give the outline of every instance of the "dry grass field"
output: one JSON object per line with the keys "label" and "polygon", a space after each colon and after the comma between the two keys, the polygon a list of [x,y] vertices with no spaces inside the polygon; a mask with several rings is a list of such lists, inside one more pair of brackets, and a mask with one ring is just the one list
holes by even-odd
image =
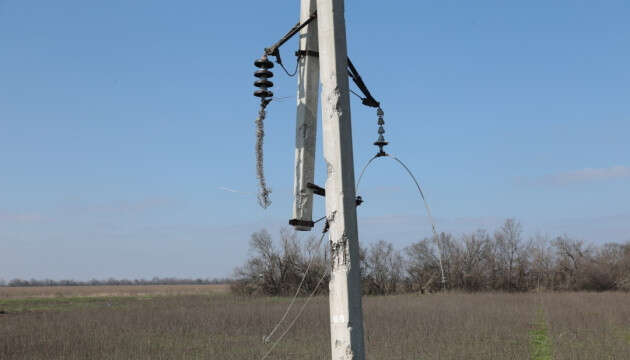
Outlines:
{"label": "dry grass field", "polygon": [[217,292],[224,293],[229,291],[229,285],[212,285],[147,285],[113,286],[58,286],[50,287],[46,286],[24,287],[0,287],[0,299],[12,298],[47,297],[96,297],[119,296],[169,295],[184,295],[216,293]]}
{"label": "dry grass field", "polygon": [[[186,286],[169,288],[120,286],[107,289],[70,289],[64,294],[56,293],[60,288],[34,290],[2,288],[0,299],[0,334],[0,359],[260,359],[270,345],[262,342],[262,337],[271,330],[288,305],[289,298],[237,298],[220,288]],[[368,359],[630,359],[630,294],[616,293],[483,294],[455,294],[413,295],[364,298]],[[310,303],[300,319],[268,359],[327,359],[329,354],[328,302],[326,297],[317,297]],[[299,300],[292,310],[297,311],[304,300]]]}

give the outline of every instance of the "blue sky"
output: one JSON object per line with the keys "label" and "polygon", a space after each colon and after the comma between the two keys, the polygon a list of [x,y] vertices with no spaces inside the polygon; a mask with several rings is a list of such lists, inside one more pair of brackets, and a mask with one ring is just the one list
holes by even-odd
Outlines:
{"label": "blue sky", "polygon": [[[157,1],[0,1],[0,278],[88,278],[173,276],[224,277],[246,258],[249,233],[264,227],[275,233],[291,215],[296,80],[276,72],[274,92],[282,99],[270,105],[266,124],[265,163],[273,204],[265,211],[255,203],[254,129],[257,101],[252,95],[253,60],[297,21],[299,1],[261,6],[261,2]],[[499,1],[403,1],[391,2],[350,0],[346,2],[349,54],[384,111],[390,152],[402,158],[419,177],[441,230],[458,234],[482,227],[492,230],[508,216],[521,220],[527,236],[567,234],[593,243],[630,240],[630,45],[630,5],[623,1],[531,1],[514,5]],[[394,162],[380,160],[367,174],[359,192],[367,202],[359,208],[360,238],[363,244],[386,238],[401,248],[431,233],[424,211],[411,182]],[[376,115],[352,98],[355,165],[360,168],[375,152]],[[292,65],[297,42],[291,41],[282,48],[285,61]],[[324,184],[322,146],[318,147],[317,183]],[[324,214],[321,200],[314,212]]]}

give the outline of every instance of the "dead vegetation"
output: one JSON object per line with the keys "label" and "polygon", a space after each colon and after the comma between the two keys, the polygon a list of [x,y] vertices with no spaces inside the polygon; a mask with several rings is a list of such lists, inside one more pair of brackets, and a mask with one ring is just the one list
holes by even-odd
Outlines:
{"label": "dead vegetation", "polygon": [[167,295],[204,294],[220,292],[223,293],[229,291],[229,285],[217,284],[211,284],[207,285],[138,285],[112,286],[108,285],[100,286],[40,286],[18,287],[0,287],[0,299],[14,298],[43,297],[96,297],[119,296]]}
{"label": "dead vegetation", "polygon": [[[0,315],[0,359],[17,359],[258,359],[270,345],[262,343],[262,337],[271,330],[286,308],[289,299],[273,297],[237,297],[226,293],[220,294],[210,292],[202,295],[107,297],[78,298],[8,299],[0,300],[0,310],[8,301],[23,302],[20,309]],[[426,295],[370,296],[364,298],[364,308],[368,359],[529,359],[533,353],[530,344],[531,332],[546,320],[554,359],[625,359],[630,351],[630,296],[626,293],[577,293],[525,293],[480,293],[474,294],[452,293]],[[315,298],[270,358],[277,359],[326,359],[330,353],[328,298],[321,296]],[[297,308],[304,299],[298,299]],[[117,289],[110,289],[113,296]]]}
{"label": "dead vegetation", "polygon": [[[607,243],[597,246],[566,236],[551,238],[537,236],[526,240],[522,234],[521,224],[513,219],[507,219],[504,224],[493,232],[481,230],[459,236],[443,233],[435,238],[427,238],[414,243],[403,249],[397,249],[389,242],[382,240],[366,246],[360,250],[363,293],[371,295],[436,292],[445,287],[450,290],[473,292],[504,291],[509,292],[524,292],[536,290],[575,291],[630,291],[630,244]],[[250,241],[250,256],[245,265],[236,269],[232,289],[239,294],[273,295],[280,296],[293,295],[304,277],[301,294],[309,294],[328,267],[326,252],[327,239],[319,246],[318,236],[310,237],[300,240],[294,231],[283,230],[277,242],[267,231],[263,230],[253,234]],[[440,258],[443,265],[445,284],[441,280]]]}
{"label": "dead vegetation", "polygon": [[542,295],[542,306],[545,310],[550,329],[550,333],[554,351],[554,359],[558,360],[571,359],[630,359],[630,295],[621,293],[607,293],[603,294],[591,293],[560,293]]}

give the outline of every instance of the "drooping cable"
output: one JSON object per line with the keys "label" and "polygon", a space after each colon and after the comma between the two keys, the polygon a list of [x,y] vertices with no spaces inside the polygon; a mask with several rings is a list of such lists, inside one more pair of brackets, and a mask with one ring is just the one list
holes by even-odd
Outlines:
{"label": "drooping cable", "polygon": [[[269,334],[262,339],[266,343],[270,342],[271,338],[278,329],[282,323],[286,318],[297,298],[298,297],[315,257],[320,248],[324,238],[328,230],[328,224],[327,221],[323,229],[322,234],[310,258],[305,271],[296,291],[293,297],[284,313],[281,318],[277,323]],[[325,216],[318,220],[322,220]]]}
{"label": "drooping cable", "polygon": [[256,143],[255,147],[256,157],[256,172],[259,183],[259,192],[257,196],[260,207],[267,208],[271,203],[270,196],[271,190],[267,185],[264,173],[264,154],[263,150],[264,138],[264,120],[266,116],[265,108],[271,101],[271,99],[261,99],[261,103],[258,116],[255,122],[256,126]]}
{"label": "drooping cable", "polygon": [[370,164],[377,158],[388,157],[398,162],[408,174],[411,178],[416,186],[425,207],[429,221],[431,225],[434,240],[438,249],[438,263],[440,270],[443,289],[446,289],[446,280],[443,266],[442,255],[442,250],[440,245],[439,236],[430,208],[418,181],[409,168],[397,157],[389,154],[383,155],[376,155],[369,160],[363,168],[358,179],[356,187],[357,193],[362,178]]}
{"label": "drooping cable", "polygon": [[435,222],[432,215],[429,207],[428,202],[425,197],[419,183],[416,178],[408,167],[398,158],[395,156],[387,155],[397,161],[407,172],[413,180],[417,188],[424,203],[431,226],[434,237],[438,250],[438,258],[441,275],[442,286],[445,291],[446,287],[446,282],[442,259],[442,250],[440,245],[439,236],[436,229]]}
{"label": "drooping cable", "polygon": [[379,157],[375,155],[369,160],[363,168],[357,181],[356,187],[355,188],[355,192],[358,192],[359,186],[361,182],[361,180],[365,172],[369,166],[373,161]]}
{"label": "drooping cable", "polygon": [[293,320],[286,329],[272,345],[268,352],[260,360],[264,360],[272,353],[275,348],[284,337],[291,329],[302,314],[309,303],[318,290],[320,286],[326,277],[329,273],[329,269],[328,271],[324,271],[310,295],[309,295]]}
{"label": "drooping cable", "polygon": [[[264,128],[264,122],[266,115],[266,107],[273,98],[273,93],[269,89],[273,87],[273,83],[268,79],[274,76],[270,69],[274,67],[272,62],[268,60],[268,56],[274,56],[276,61],[288,76],[292,77],[296,75],[299,69],[299,62],[301,57],[306,56],[320,56],[317,51],[306,49],[298,50],[295,54],[297,58],[296,66],[293,72],[289,72],[283,63],[280,52],[280,47],[318,17],[315,11],[303,22],[299,22],[295,25],[278,41],[271,46],[264,49],[264,55],[253,64],[261,70],[256,71],[254,75],[258,78],[254,84],[258,89],[253,94],[261,99],[261,104],[256,122],[256,172],[259,183],[258,201],[261,207],[266,208],[271,205],[270,195],[272,190],[267,186],[266,179],[264,175],[263,152]],[[355,95],[361,99],[364,105],[374,107],[379,107],[379,102],[374,99],[351,60],[347,58],[348,75],[366,97],[362,97],[354,91],[350,90]]]}
{"label": "drooping cable", "polygon": [[259,89],[254,92],[254,96],[260,98],[260,106],[257,118],[255,122],[256,128],[256,143],[255,147],[256,157],[256,173],[259,185],[258,201],[261,207],[266,208],[271,204],[269,197],[271,190],[266,183],[266,179],[264,175],[264,154],[263,150],[264,138],[264,121],[266,117],[266,108],[273,98],[273,93],[270,89],[274,84],[269,79],[273,77],[273,72],[269,70],[274,67],[273,63],[267,58],[267,54],[262,56],[253,63],[259,70],[255,71],[254,75],[257,79],[253,85]]}
{"label": "drooping cable", "polygon": [[384,127],[385,123],[384,118],[384,111],[378,106],[377,111],[378,138],[376,142],[372,143],[379,148],[378,153],[371,158],[362,169],[357,182],[355,192],[358,192],[358,188],[363,177],[368,167],[372,164],[375,159],[382,157],[389,157],[395,160],[404,168],[415,184],[426,209],[427,215],[431,225],[432,231],[438,250],[438,262],[440,270],[443,289],[446,289],[446,280],[443,266],[442,255],[442,251],[436,226],[427,201],[419,183],[415,176],[407,166],[398,158],[385,152],[383,147],[389,144],[384,138],[385,131]]}
{"label": "drooping cable", "polygon": [[288,71],[282,62],[278,62],[286,74],[290,77],[294,77],[297,73],[299,66],[299,56],[297,59],[295,68],[293,72],[291,73]]}

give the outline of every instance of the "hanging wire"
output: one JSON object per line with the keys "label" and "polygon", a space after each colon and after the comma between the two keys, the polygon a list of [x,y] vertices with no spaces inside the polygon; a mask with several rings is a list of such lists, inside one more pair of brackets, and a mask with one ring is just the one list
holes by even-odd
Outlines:
{"label": "hanging wire", "polygon": [[442,251],[439,239],[439,235],[436,229],[435,223],[427,201],[424,195],[420,185],[418,181],[414,175],[411,171],[400,159],[395,156],[388,154],[383,155],[376,155],[369,160],[363,168],[358,179],[356,187],[357,192],[362,178],[365,172],[371,163],[376,159],[380,157],[389,157],[396,161],[404,168],[415,184],[424,203],[428,218],[431,224],[432,231],[438,250],[438,262],[440,269],[442,285],[443,289],[446,290],[446,280],[443,266],[442,255]]}
{"label": "hanging wire", "polygon": [[361,182],[361,180],[365,172],[369,166],[378,156],[375,155],[375,156],[370,159],[363,168],[358,179],[355,189],[355,192],[358,192],[359,186]]}
{"label": "hanging wire", "polygon": [[432,215],[427,201],[423,193],[419,183],[416,178],[410,170],[401,160],[394,156],[387,155],[397,161],[407,172],[410,175],[417,187],[425,206],[429,220],[431,223],[433,233],[438,249],[438,257],[441,274],[442,285],[444,290],[446,289],[446,283],[442,259],[442,251],[440,246],[439,237],[436,229],[435,222]]}
{"label": "hanging wire", "polygon": [[314,289],[308,297],[302,306],[293,320],[286,329],[272,345],[268,352],[260,360],[265,360],[272,352],[279,343],[290,330],[302,314],[308,304],[313,297],[319,289],[320,286],[325,278],[329,273],[329,268],[328,271],[324,271],[324,272],[317,283]]}
{"label": "hanging wire", "polygon": [[259,183],[259,188],[258,201],[261,207],[266,208],[272,203],[269,197],[271,190],[267,185],[264,173],[264,154],[263,150],[264,138],[264,122],[266,115],[265,107],[272,101],[270,99],[261,99],[261,102],[258,116],[255,122],[256,126],[256,143],[255,147],[256,157],[256,172]]}
{"label": "hanging wire", "polygon": [[[320,238],[315,248],[313,253],[310,258],[303,276],[294,295],[292,299],[280,320],[277,323],[269,334],[262,339],[266,343],[270,342],[271,338],[278,329],[287,316],[295,302],[298,296],[307,276],[314,259],[315,259],[315,255],[320,248],[328,228],[326,224]],[[317,222],[325,218],[325,217],[320,218]]]}
{"label": "hanging wire", "polygon": [[281,61],[279,63],[281,67],[289,77],[294,77],[297,73],[299,66],[299,57],[297,57],[296,65],[294,70],[293,73],[289,73],[289,72]]}

